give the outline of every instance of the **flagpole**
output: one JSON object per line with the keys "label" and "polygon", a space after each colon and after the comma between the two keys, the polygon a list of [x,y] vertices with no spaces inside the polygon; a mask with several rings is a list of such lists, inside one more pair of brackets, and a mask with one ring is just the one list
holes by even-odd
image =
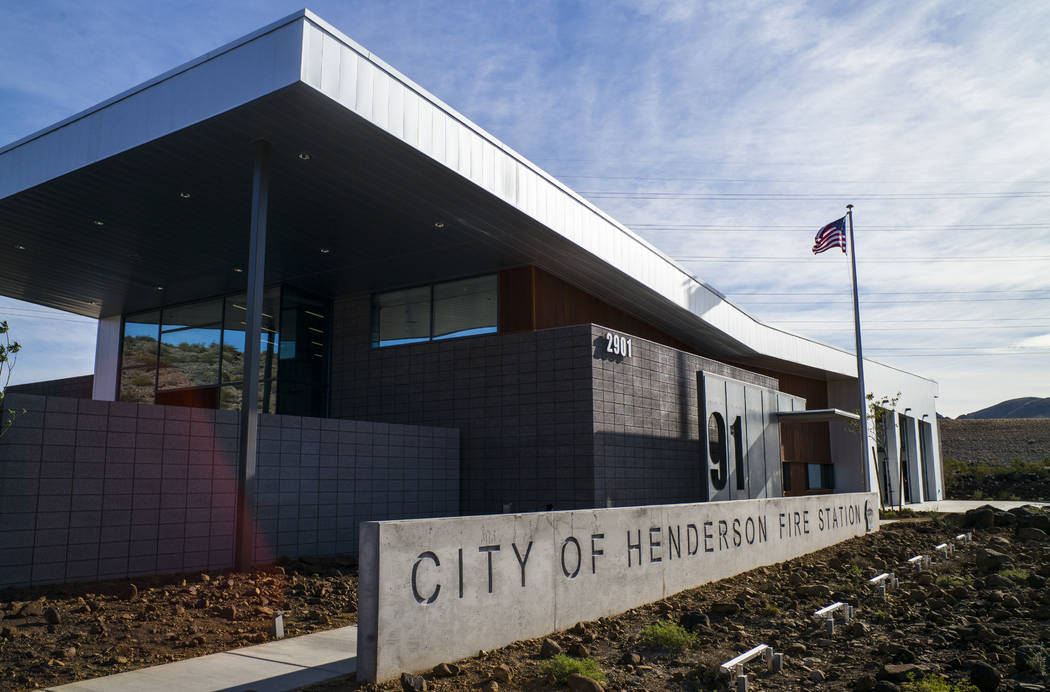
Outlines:
{"label": "flagpole", "polygon": [[867,454],[869,442],[868,431],[867,402],[863,366],[863,359],[859,310],[858,287],[853,226],[852,204],[846,204],[849,230],[849,245],[850,249],[854,321],[860,407],[860,424],[862,436],[862,453],[861,458],[865,492],[871,491],[870,472],[870,467]]}

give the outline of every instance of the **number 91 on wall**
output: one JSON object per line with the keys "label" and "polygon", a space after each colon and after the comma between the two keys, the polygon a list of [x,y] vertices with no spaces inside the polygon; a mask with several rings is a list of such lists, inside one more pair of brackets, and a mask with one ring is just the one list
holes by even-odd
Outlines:
{"label": "number 91 on wall", "polygon": [[778,497],[782,496],[782,469],[780,455],[780,427],[777,411],[805,410],[805,399],[767,388],[701,371],[698,376],[701,487],[706,489],[706,500],[713,501]]}
{"label": "number 91 on wall", "polygon": [[632,356],[632,339],[610,332],[606,332],[605,336],[606,342],[606,352],[616,356],[627,358]]}

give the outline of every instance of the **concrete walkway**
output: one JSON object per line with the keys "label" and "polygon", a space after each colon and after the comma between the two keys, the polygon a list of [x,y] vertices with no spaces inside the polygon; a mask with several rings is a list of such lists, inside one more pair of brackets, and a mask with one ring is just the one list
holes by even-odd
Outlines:
{"label": "concrete walkway", "polygon": [[[944,500],[904,505],[905,508],[920,512],[962,513],[972,509],[987,505],[1002,510],[1007,510],[1027,505],[1042,506],[1050,506],[1049,502],[1031,501],[978,500]],[[895,506],[886,508],[895,510]]]}
{"label": "concrete walkway", "polygon": [[357,626],[349,626],[332,630],[291,638],[176,662],[48,688],[48,692],[143,692],[169,690],[180,692],[232,692],[238,690],[254,690],[258,692],[285,692],[356,671]]}

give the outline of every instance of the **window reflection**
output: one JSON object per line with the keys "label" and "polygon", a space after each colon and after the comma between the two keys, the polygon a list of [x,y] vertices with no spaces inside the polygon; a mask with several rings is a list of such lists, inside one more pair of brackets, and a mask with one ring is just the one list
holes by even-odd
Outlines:
{"label": "window reflection", "polygon": [[434,339],[452,338],[494,332],[497,324],[497,279],[496,274],[459,281],[437,284],[433,288],[433,313],[434,317],[433,334]]}
{"label": "window reflection", "polygon": [[373,295],[373,346],[382,347],[492,333],[497,332],[498,314],[498,291],[496,274]]}
{"label": "window reflection", "polygon": [[[120,399],[124,401],[228,409],[240,409],[245,335],[246,302],[244,293],[232,296],[125,316],[122,353]],[[278,365],[282,359],[279,317],[281,313],[281,289],[276,287],[264,292],[259,354],[259,410],[272,413],[277,411]],[[314,301],[315,312],[327,313],[326,303]],[[311,379],[310,386],[316,389],[318,384]],[[323,380],[318,391],[325,390]]]}
{"label": "window reflection", "polygon": [[152,311],[126,317],[122,347],[122,363],[120,387],[120,400],[142,403],[153,403],[155,395],[160,319],[160,311]]}

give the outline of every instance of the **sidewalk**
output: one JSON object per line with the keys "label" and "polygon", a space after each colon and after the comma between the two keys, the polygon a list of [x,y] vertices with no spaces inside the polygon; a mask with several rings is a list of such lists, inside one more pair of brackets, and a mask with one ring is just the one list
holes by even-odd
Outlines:
{"label": "sidewalk", "polygon": [[254,690],[258,692],[284,692],[356,671],[357,626],[340,628],[118,674],[47,688],[47,692],[147,692],[153,690],[177,690],[181,692],[232,692],[236,690]]}
{"label": "sidewalk", "polygon": [[[1048,506],[1050,503],[1039,501],[1015,501],[993,500],[942,500],[929,502],[910,504],[905,504],[904,508],[919,512],[962,513],[972,509],[987,505],[1002,510],[1007,510],[1027,505],[1040,506]],[[896,509],[895,505],[886,509]]]}

